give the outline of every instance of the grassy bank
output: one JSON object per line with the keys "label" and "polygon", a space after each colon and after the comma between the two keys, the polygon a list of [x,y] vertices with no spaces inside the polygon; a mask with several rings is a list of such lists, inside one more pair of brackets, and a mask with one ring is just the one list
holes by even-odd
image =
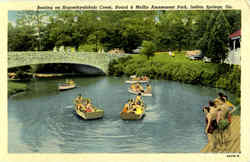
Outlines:
{"label": "grassy bank", "polygon": [[8,96],[15,94],[19,92],[23,92],[23,91],[27,90],[27,85],[24,83],[20,83],[8,81]]}
{"label": "grassy bank", "polygon": [[144,56],[140,55],[133,55],[125,58],[121,58],[112,62],[109,67],[109,74],[116,76],[127,75],[127,76],[135,74],[140,75],[146,75],[150,77],[150,78],[161,79],[178,81],[186,83],[195,84],[225,89],[235,94],[239,97],[238,102],[240,102],[240,83],[241,71],[239,66],[235,65],[222,64],[206,63],[202,61],[194,61],[189,59],[185,57],[184,52],[175,52],[175,57],[168,56],[168,53],[161,53],[157,54],[149,60]]}

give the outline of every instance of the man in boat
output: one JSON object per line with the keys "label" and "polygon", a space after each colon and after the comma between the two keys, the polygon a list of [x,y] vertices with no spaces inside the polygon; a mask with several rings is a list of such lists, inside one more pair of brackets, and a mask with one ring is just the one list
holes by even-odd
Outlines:
{"label": "man in boat", "polygon": [[147,84],[146,88],[145,93],[150,93],[148,94],[152,93],[152,88],[150,84]]}

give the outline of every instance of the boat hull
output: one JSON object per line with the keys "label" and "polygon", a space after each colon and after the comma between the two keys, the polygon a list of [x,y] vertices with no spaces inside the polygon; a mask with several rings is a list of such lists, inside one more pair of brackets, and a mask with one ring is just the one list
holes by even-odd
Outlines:
{"label": "boat hull", "polygon": [[124,82],[129,84],[140,83],[148,83],[150,81],[148,80],[144,80],[146,81],[142,80],[137,81],[135,80],[128,80]]}
{"label": "boat hull", "polygon": [[120,114],[120,118],[124,120],[138,120],[142,119],[145,115],[144,111],[142,114],[138,115],[133,112],[128,112],[130,113],[125,112],[121,112]]}
{"label": "boat hull", "polygon": [[57,88],[61,91],[63,91],[72,89],[76,88],[76,85],[61,85]]}

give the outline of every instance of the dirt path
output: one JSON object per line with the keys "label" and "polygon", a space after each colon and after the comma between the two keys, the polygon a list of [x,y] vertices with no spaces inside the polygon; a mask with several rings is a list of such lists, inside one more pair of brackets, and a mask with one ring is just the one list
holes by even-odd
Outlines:
{"label": "dirt path", "polygon": [[[234,153],[239,153],[240,151],[240,116],[232,116],[231,131],[231,137],[227,136],[229,135],[229,131],[227,130],[224,132],[225,136],[225,140],[224,144],[220,145],[218,144],[217,140],[219,136],[219,133],[216,131],[215,130],[212,136],[211,134],[211,139],[208,143],[208,144],[200,151],[204,153],[208,152],[223,153],[229,153],[227,152]],[[215,147],[213,149],[213,142]]]}

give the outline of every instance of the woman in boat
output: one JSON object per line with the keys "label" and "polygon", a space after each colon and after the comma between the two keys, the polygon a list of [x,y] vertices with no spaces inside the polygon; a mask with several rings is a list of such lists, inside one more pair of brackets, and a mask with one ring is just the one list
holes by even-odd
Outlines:
{"label": "woman in boat", "polygon": [[151,85],[147,84],[146,88],[145,93],[150,93],[148,94],[152,93],[152,89]]}
{"label": "woman in boat", "polygon": [[95,110],[95,109],[91,103],[91,101],[92,100],[88,99],[86,101],[86,112],[94,112]]}

